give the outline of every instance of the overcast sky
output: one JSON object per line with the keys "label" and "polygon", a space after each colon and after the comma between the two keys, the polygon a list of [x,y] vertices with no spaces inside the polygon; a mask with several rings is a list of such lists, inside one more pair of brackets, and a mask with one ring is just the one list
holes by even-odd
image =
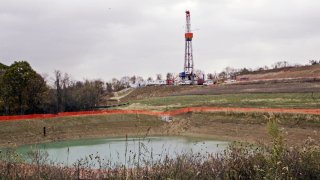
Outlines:
{"label": "overcast sky", "polygon": [[109,80],[113,77],[119,78],[125,75],[155,76],[155,74],[169,72],[178,73],[183,70],[184,56],[185,9],[189,9],[191,13],[191,25],[194,32],[193,46],[195,68],[210,72],[220,72],[224,67],[229,66],[238,68],[245,67],[253,68],[265,65],[270,65],[277,61],[284,60],[293,63],[305,64],[311,59],[320,59],[320,0],[314,0],[153,0],[0,0],[0,62],[8,65],[18,60],[27,60],[37,72],[52,76],[54,69],[71,74],[74,79],[82,80],[84,78]]}

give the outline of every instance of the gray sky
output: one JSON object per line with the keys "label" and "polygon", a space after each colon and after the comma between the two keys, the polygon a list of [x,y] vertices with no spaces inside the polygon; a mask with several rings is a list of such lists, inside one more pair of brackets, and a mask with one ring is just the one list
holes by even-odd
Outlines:
{"label": "gray sky", "polygon": [[184,38],[185,10],[190,9],[192,27],[195,31],[193,40],[195,68],[210,72],[220,72],[224,67],[229,66],[238,68],[245,67],[253,68],[265,65],[270,65],[277,61],[284,60],[294,63],[306,64],[310,59],[320,59],[320,0],[170,0],[0,0],[0,62],[10,65],[14,60],[27,60],[38,72],[52,75],[54,70],[59,70],[71,74],[74,79],[93,78],[100,78],[104,80],[109,80],[113,77],[120,77],[126,75],[141,75],[147,78],[156,74],[169,72],[178,73],[183,70],[184,56]]}

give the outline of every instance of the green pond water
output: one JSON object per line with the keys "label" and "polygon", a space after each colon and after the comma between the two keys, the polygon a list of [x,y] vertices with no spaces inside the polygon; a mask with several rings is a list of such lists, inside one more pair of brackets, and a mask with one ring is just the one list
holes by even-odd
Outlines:
{"label": "green pond water", "polygon": [[[214,153],[218,153],[224,150],[228,146],[228,142],[180,137],[149,137],[145,138],[113,138],[97,139],[77,140],[56,142],[33,145],[25,145],[17,148],[17,152],[27,157],[27,152],[37,149],[48,154],[48,159],[56,164],[61,164],[71,166],[76,162],[80,160],[87,160],[95,167],[99,166],[103,164],[108,167],[123,164],[129,166],[133,166],[139,162],[142,166],[145,161],[153,162],[164,159],[167,156],[173,158],[180,154],[187,153],[201,154],[204,155]],[[99,159],[101,163],[98,162]]]}

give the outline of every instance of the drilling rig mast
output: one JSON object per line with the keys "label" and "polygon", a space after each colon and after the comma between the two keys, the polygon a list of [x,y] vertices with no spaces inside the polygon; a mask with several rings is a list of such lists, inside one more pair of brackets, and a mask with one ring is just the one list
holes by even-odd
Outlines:
{"label": "drilling rig mast", "polygon": [[180,77],[184,80],[191,80],[193,84],[194,78],[194,64],[193,59],[192,42],[193,34],[191,31],[190,13],[191,12],[187,10],[185,13],[186,13],[186,23],[185,42],[185,55],[184,68],[184,72],[180,73]]}

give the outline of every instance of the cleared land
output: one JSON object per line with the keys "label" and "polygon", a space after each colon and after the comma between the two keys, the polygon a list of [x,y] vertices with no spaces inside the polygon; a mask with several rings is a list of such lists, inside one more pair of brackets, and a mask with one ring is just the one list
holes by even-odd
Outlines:
{"label": "cleared land", "polygon": [[178,96],[156,97],[138,100],[130,100],[131,105],[127,106],[126,109],[142,109],[163,110],[167,110],[180,108],[185,107],[205,106],[224,107],[239,107],[262,108],[306,108],[304,109],[312,108],[316,109],[320,108],[320,93],[249,93],[245,93],[241,94],[233,94],[211,95],[190,95]]}
{"label": "cleared land", "polygon": [[253,93],[315,93],[320,92],[320,81],[310,82],[297,82],[290,80],[270,80],[272,81],[252,82],[241,82],[234,84],[229,84],[214,86],[205,87],[191,90],[187,92],[182,92],[173,95],[209,95],[230,94]]}
{"label": "cleared land", "polygon": [[122,102],[130,101],[156,97],[179,96],[188,95],[220,95],[225,94],[262,93],[310,93],[310,95],[313,93],[320,93],[320,80],[311,80],[314,82],[306,82],[304,81],[298,82],[295,80],[275,80],[268,82],[243,82],[235,84],[225,84],[209,86],[154,86],[139,88],[136,89],[127,96],[121,99]]}

